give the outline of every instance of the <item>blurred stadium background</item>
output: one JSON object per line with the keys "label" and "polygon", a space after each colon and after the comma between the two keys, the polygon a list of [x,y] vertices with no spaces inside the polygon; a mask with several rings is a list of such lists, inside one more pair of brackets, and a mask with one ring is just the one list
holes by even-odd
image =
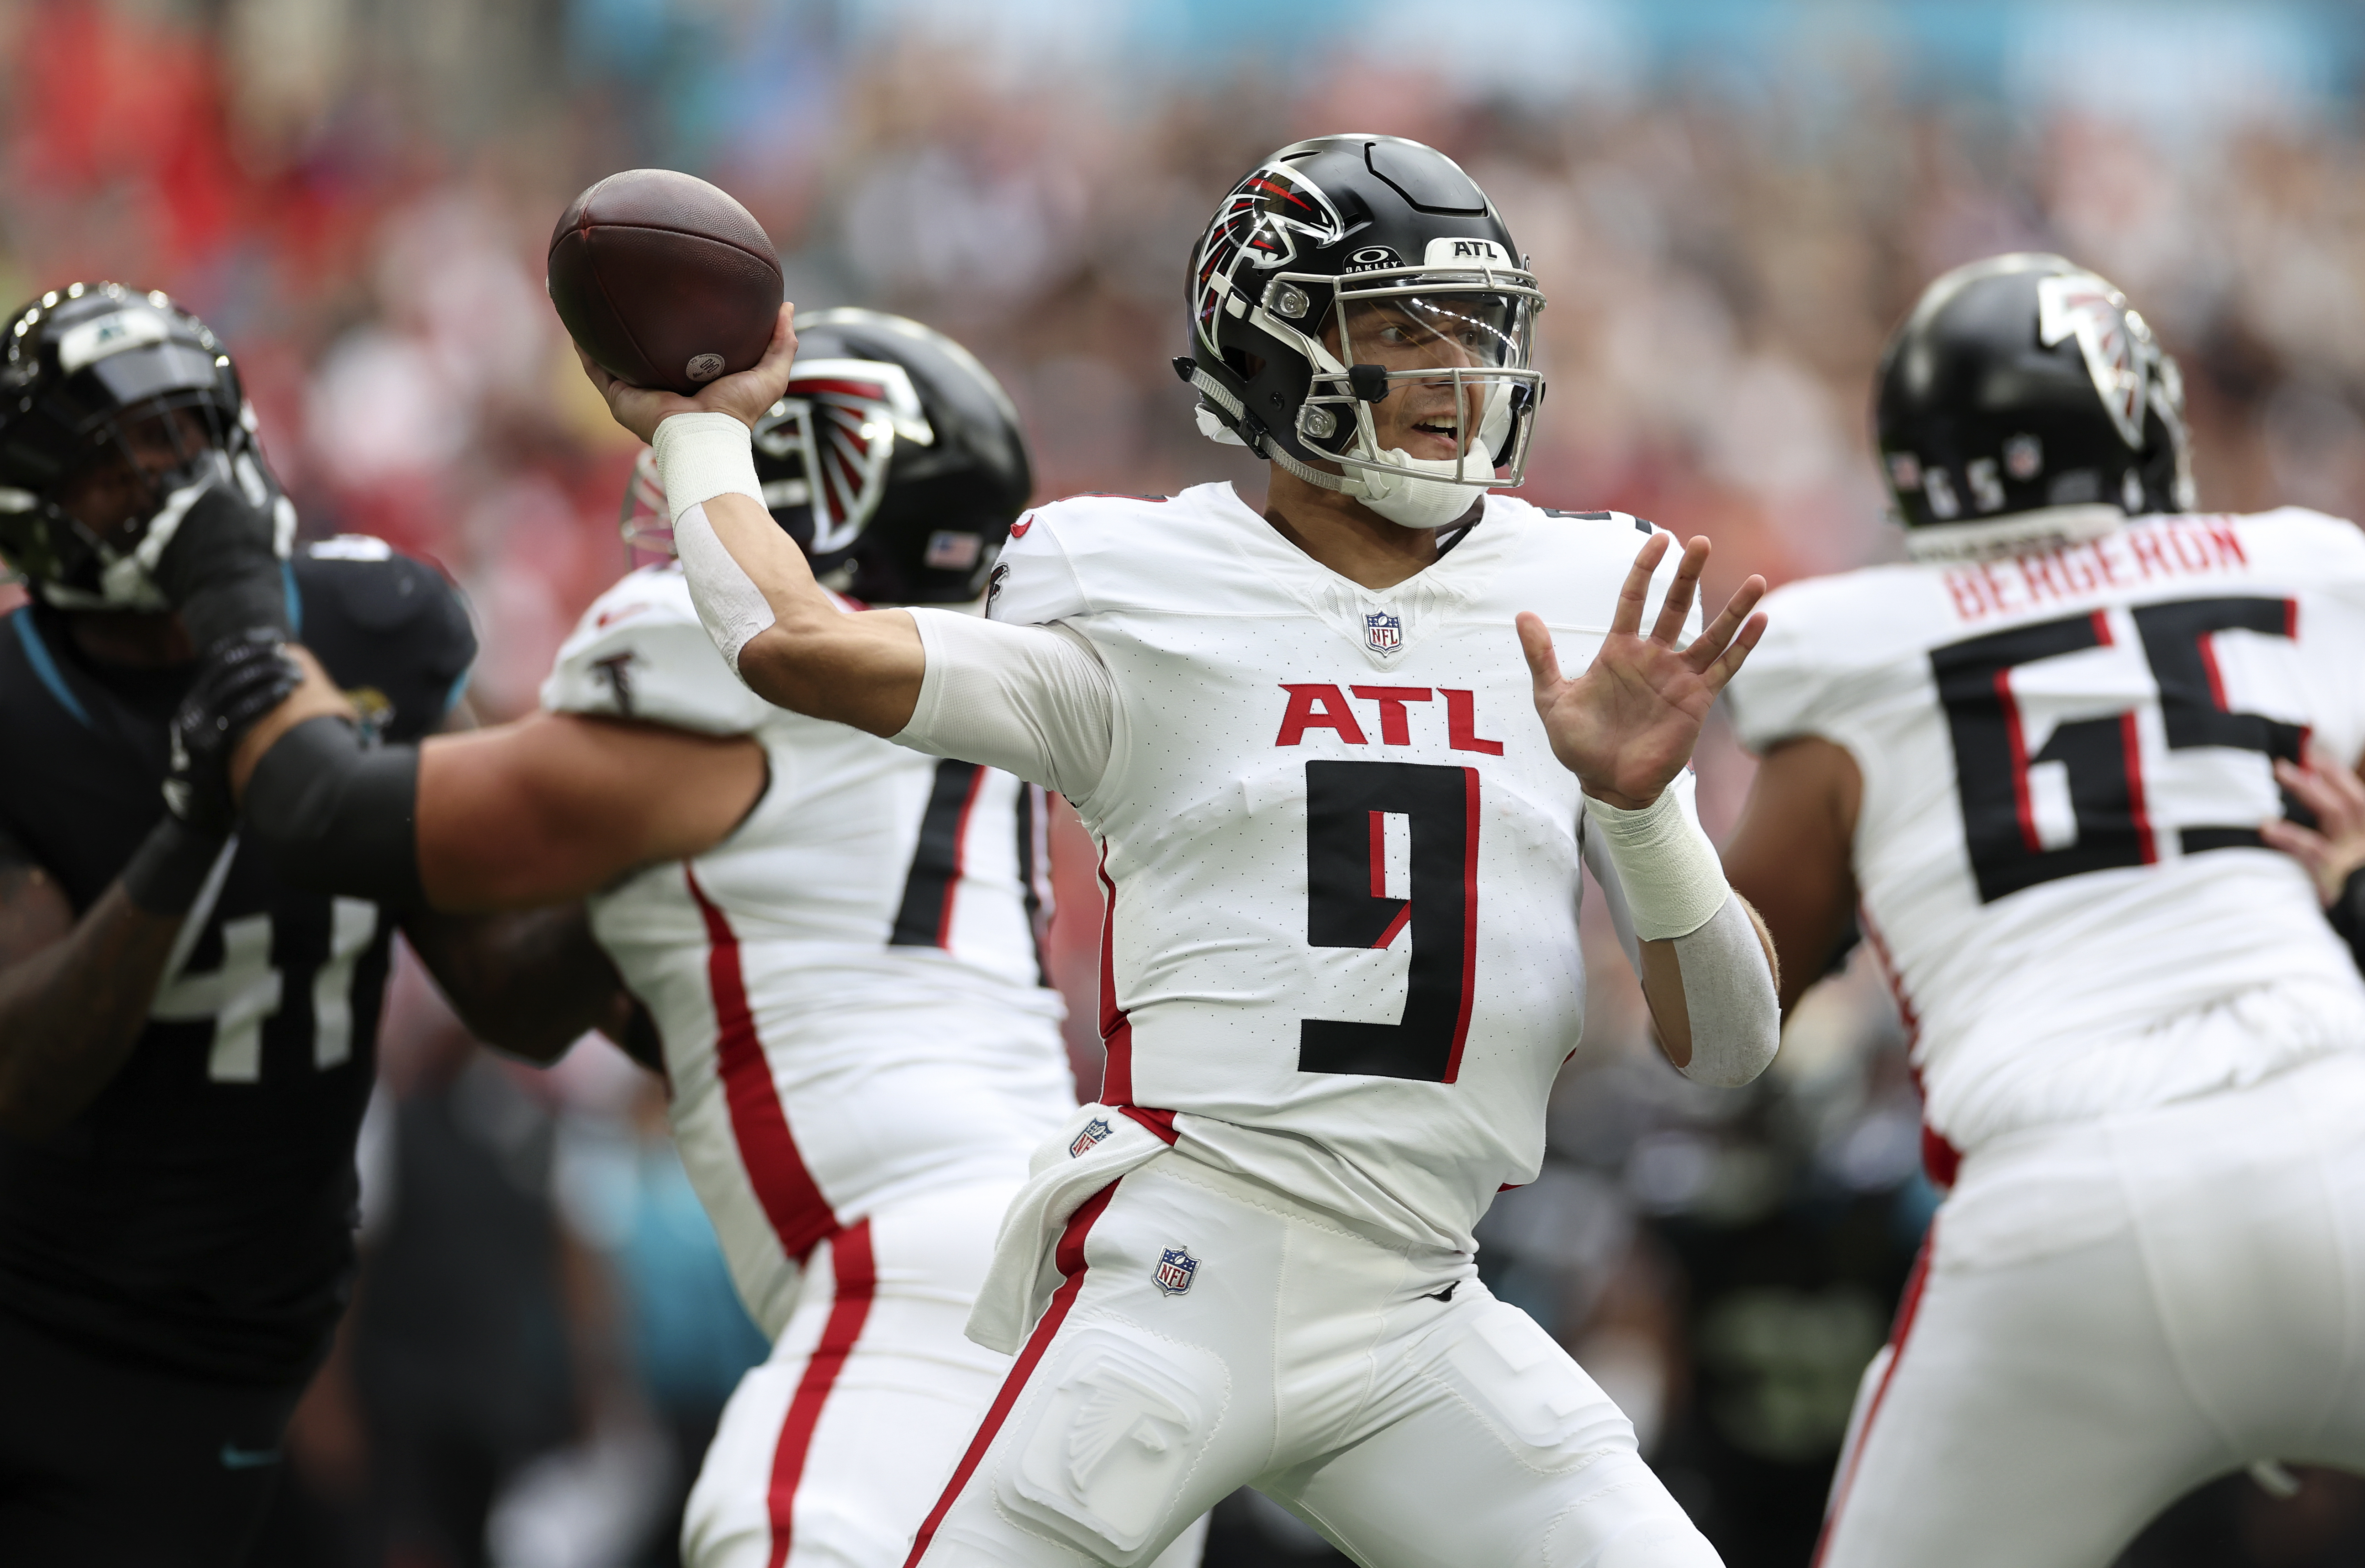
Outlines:
{"label": "blurred stadium background", "polygon": [[[2061,249],[2127,287],[2186,369],[2204,506],[2365,509],[2365,13],[2348,4],[1969,0],[1508,0],[1457,8],[1380,0],[0,0],[0,303],[98,276],[174,292],[231,343],[308,532],[372,532],[439,562],[470,595],[484,649],[472,696],[493,719],[524,710],[573,616],[626,565],[613,526],[632,448],[577,374],[539,282],[550,223],[575,190],[615,168],[662,163],[724,184],[767,224],[801,306],[870,303],[922,317],[971,344],[1014,391],[1036,441],[1041,493],[1164,490],[1254,465],[1198,438],[1171,371],[1185,252],[1216,198],[1260,154],[1300,134],[1372,129],[1439,144],[1492,192],[1549,291],[1540,349],[1552,380],[1530,485],[1542,500],[1625,509],[1717,540],[1719,572],[1789,578],[1888,554],[1863,414],[1877,345],[1923,282],[1950,264],[2006,248]],[[600,1568],[671,1561],[667,1519],[736,1371],[759,1353],[665,1137],[661,1092],[601,1047],[540,1075],[476,1053],[412,967],[399,983],[365,1155],[368,1266],[341,1350],[300,1415],[269,1563]],[[1919,1175],[1915,1092],[1879,982],[1859,963],[1800,1011],[1776,1071],[1747,1095],[1696,1090],[1655,1060],[1625,966],[1597,942],[1595,1015],[1558,1092],[1547,1172],[1489,1216],[1486,1272],[1569,1344],[1633,1415],[1654,1460],[1735,1568],[1804,1565],[1850,1403],[1936,1196]],[[2365,1482],[2314,1473],[2288,1501],[2236,1477],[2180,1504],[2125,1559],[2131,1566],[2365,1561]],[[1328,1550],[1276,1508],[1242,1496],[1219,1513],[1211,1564],[1317,1563]],[[1095,892],[1071,873],[1055,935],[1070,995],[1089,1017]],[[1702,760],[1710,826],[1730,821],[1751,766],[1723,739]],[[1079,1030],[1074,1049],[1088,1090],[1098,1044]]]}

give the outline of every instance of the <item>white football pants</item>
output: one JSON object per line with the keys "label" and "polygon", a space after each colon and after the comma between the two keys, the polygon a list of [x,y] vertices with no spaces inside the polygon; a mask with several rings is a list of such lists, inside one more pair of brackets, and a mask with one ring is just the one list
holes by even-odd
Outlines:
{"label": "white football pants", "polygon": [[[963,1327],[987,1266],[1001,1217],[1018,1184],[1014,1180],[925,1195],[888,1206],[821,1243],[807,1260],[799,1302],[768,1361],[745,1373],[724,1411],[685,1511],[681,1556],[689,1568],[894,1568],[909,1554],[913,1538],[1012,1363],[966,1338]],[[1199,1519],[1157,1568],[1196,1568],[1205,1529]]]}
{"label": "white football pants", "polygon": [[1144,1564],[1217,1500],[1243,1484],[1257,1486],[1370,1568],[1711,1568],[1720,1560],[1641,1459],[1629,1421],[1542,1328],[1479,1283],[1466,1257],[1416,1256],[1351,1233],[1275,1192],[1170,1153],[1157,1156],[1085,1203],[1056,1249],[1062,1282],[915,1542],[910,1562],[929,1566]]}
{"label": "white football pants", "polygon": [[2199,1484],[2262,1459],[2365,1469],[2365,1056],[2348,1054],[2295,1067],[2258,1085],[2140,1113],[2017,1135],[1971,1155],[1936,1217],[1888,1347],[1867,1369],[1833,1488],[1818,1568],[2101,1568],[2169,1503]]}

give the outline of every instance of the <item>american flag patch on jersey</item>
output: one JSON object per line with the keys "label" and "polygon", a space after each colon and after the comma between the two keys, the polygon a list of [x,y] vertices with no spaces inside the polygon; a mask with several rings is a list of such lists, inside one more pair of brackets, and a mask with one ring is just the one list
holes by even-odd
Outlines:
{"label": "american flag patch on jersey", "polygon": [[1191,1288],[1199,1261],[1191,1257],[1185,1248],[1162,1250],[1161,1258],[1154,1271],[1154,1281],[1161,1292],[1171,1296],[1186,1293]]}
{"label": "american flag patch on jersey", "polygon": [[1080,1157],[1111,1135],[1111,1126],[1105,1118],[1095,1117],[1084,1126],[1071,1142],[1070,1151],[1071,1159]]}
{"label": "american flag patch on jersey", "polygon": [[1401,621],[1397,615],[1381,610],[1364,615],[1367,645],[1374,651],[1384,653],[1392,652],[1401,646],[1403,639]]}

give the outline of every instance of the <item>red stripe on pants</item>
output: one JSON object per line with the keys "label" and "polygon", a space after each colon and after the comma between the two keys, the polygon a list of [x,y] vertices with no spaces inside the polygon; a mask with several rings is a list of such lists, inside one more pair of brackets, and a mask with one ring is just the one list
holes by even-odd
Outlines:
{"label": "red stripe on pants", "polygon": [[1820,1568],[1855,1477],[1856,1471],[1887,1392],[1892,1383],[1921,1302],[1934,1238],[1934,1222],[1925,1234],[1908,1280],[1888,1343],[1890,1358],[1868,1402],[1862,1425],[1855,1435],[1855,1441],[1841,1458],[1843,1467],[1809,1568]]}
{"label": "red stripe on pants", "polygon": [[720,909],[708,899],[686,864],[686,884],[703,918],[710,942],[709,978],[717,1023],[716,1059],[737,1148],[756,1195],[787,1257],[801,1260],[820,1239],[838,1228],[837,1221],[801,1157],[755,1025],[745,989],[738,941]]}
{"label": "red stripe on pants", "polygon": [[864,1326],[875,1293],[876,1271],[867,1217],[831,1238],[835,1294],[831,1312],[788,1409],[776,1449],[768,1500],[771,1531],[770,1568],[783,1568],[791,1546],[795,1498],[820,1414]]}
{"label": "red stripe on pants", "polygon": [[1117,1183],[1112,1182],[1083,1202],[1070,1217],[1055,1249],[1055,1262],[1065,1279],[1021,1351],[947,1485],[919,1530],[903,1568],[914,1568],[922,1561],[948,1509],[968,1484],[1081,1292],[1085,1271],[1083,1247],[1087,1234],[1115,1193]]}

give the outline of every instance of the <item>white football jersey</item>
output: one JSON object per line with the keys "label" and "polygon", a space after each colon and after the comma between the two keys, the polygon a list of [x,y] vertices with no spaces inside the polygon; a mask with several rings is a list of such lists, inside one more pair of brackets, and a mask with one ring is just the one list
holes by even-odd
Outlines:
{"label": "white football jersey", "polygon": [[1055,995],[1045,984],[1037,937],[1048,901],[1046,802],[1040,790],[998,770],[924,756],[865,733],[779,710],[756,697],[729,671],[698,621],[678,567],[635,570],[592,605],[561,651],[541,697],[551,711],[633,718],[702,733],[753,735],[766,748],[769,783],[745,822],[705,855],[638,871],[589,901],[595,935],[655,1020],[665,1047],[676,1137],[752,1315],[775,1334],[793,1305],[799,1261],[820,1238],[896,1199],[974,1180],[1012,1182],[1075,1103]]}
{"label": "white football jersey", "polygon": [[1501,1187],[1533,1180],[1542,1154],[1545,1101],[1582,1025],[1580,790],[1547,745],[1512,622],[1533,609],[1552,627],[1564,668],[1580,671],[1593,657],[1647,527],[1620,513],[1555,514],[1507,496],[1488,496],[1482,521],[1433,566],[1386,591],[1363,588],[1304,554],[1220,483],[1166,498],[1079,498],[1022,518],[997,567],[991,615],[1014,623],[1059,623],[1088,640],[1114,683],[1113,747],[1105,773],[1073,802],[1099,844],[1109,911],[1103,939],[1102,1028],[1109,1054],[1102,1098],[1171,1127],[1182,1149],[1413,1244],[1468,1251],[1472,1227]]}
{"label": "white football jersey", "polygon": [[2294,508],[2252,516],[2163,516],[2135,520],[2102,541],[1984,563],[1886,566],[1786,586],[1765,601],[1770,629],[1728,691],[1743,743],[1756,752],[1795,736],[1820,736],[1848,750],[1864,778],[1853,856],[1866,935],[1888,968],[1910,1025],[1931,1127],[1964,1152],[2015,1128],[2146,1106],[2257,1079],[2308,1056],[2365,1045],[2365,988],[2298,862],[2262,846],[2258,826],[2284,811],[2271,759],[2299,756],[2308,737],[2352,763],[2365,745],[2365,539],[2348,523]]}

